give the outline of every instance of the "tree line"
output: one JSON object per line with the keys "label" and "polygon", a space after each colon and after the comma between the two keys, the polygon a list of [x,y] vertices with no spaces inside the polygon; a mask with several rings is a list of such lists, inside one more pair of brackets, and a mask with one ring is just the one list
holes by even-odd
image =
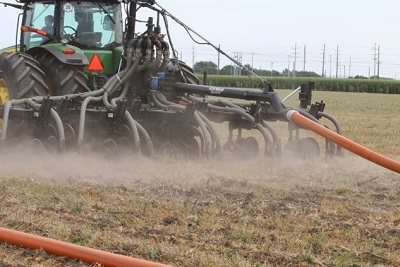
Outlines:
{"label": "tree line", "polygon": [[208,74],[213,75],[219,74],[220,75],[231,75],[244,76],[248,75],[246,69],[253,72],[259,76],[288,77],[321,77],[317,73],[309,71],[292,71],[285,69],[280,72],[275,70],[269,70],[253,68],[252,66],[248,64],[244,65],[245,68],[241,68],[237,66],[231,65],[227,65],[218,70],[218,66],[214,62],[210,61],[199,61],[194,64],[193,68],[194,74],[202,74],[206,71]]}
{"label": "tree line", "polygon": [[[308,77],[321,78],[321,76],[315,72],[311,71],[296,71],[285,69],[281,71],[260,69],[254,68],[249,64],[244,65],[245,68],[241,68],[237,66],[233,65],[227,65],[219,69],[215,63],[211,61],[199,61],[194,64],[193,69],[194,73],[199,75],[205,73],[212,75],[227,75],[244,76],[248,75],[246,69],[251,71],[260,76],[275,77]],[[389,79],[376,76],[367,77],[359,75],[352,77],[346,77],[353,79]]]}

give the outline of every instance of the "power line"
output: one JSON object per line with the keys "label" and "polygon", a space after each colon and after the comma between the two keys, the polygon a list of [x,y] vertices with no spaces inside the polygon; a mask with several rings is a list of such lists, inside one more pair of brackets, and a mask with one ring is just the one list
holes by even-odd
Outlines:
{"label": "power line", "polygon": [[339,61],[339,45],[337,45],[336,54],[336,78],[338,78]]}
{"label": "power line", "polygon": [[[344,62],[341,62],[341,57],[346,59],[346,75],[353,76],[360,75],[373,77],[373,67],[371,63],[375,64],[375,77],[394,77],[395,73],[400,74],[400,53],[396,53],[392,51],[382,51],[376,42],[376,52],[374,45],[359,46],[357,50],[353,47],[350,48],[337,45],[333,48],[325,44],[325,52],[321,46],[317,51],[317,47],[313,46],[303,45],[304,54],[300,56],[303,51],[299,51],[297,46],[288,47],[277,50],[277,48],[270,49],[266,46],[263,51],[259,51],[255,50],[251,52],[245,51],[241,52],[242,56],[242,62],[250,63],[253,67],[258,66],[269,66],[274,61],[274,69],[280,72],[288,67],[289,71],[289,76],[298,68],[297,59],[300,59],[302,65],[301,70],[306,71],[315,72],[324,77],[330,77],[335,78],[337,71],[337,77],[341,78],[344,70],[343,66]],[[191,55],[193,62],[200,61],[212,61],[216,63],[218,59],[216,51],[195,45],[190,47],[184,46],[180,49],[180,54],[182,59],[187,55]],[[219,64],[220,68],[232,64],[229,60],[224,57],[219,57]],[[385,65],[381,61],[383,57],[389,60],[385,60]],[[368,75],[368,67],[370,67],[370,75]],[[375,61],[371,62],[374,57],[375,55]],[[235,53],[231,52],[232,56]]]}
{"label": "power line", "polygon": [[322,72],[321,76],[324,78],[325,63],[325,58],[326,46],[324,43],[323,51],[323,55],[322,68]]}
{"label": "power line", "polygon": [[297,53],[297,42],[295,42],[294,55],[293,70],[293,77],[297,76],[296,75],[296,69]]}
{"label": "power line", "polygon": [[306,70],[306,45],[304,45],[304,53],[303,68],[303,72],[307,71]]}

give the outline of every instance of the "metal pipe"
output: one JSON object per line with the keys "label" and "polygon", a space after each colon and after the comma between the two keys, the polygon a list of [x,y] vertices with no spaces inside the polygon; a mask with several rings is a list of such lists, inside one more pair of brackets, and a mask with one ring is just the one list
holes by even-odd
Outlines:
{"label": "metal pipe", "polygon": [[[271,102],[275,100],[272,96],[277,94],[274,92],[262,92],[257,90],[230,88],[211,86],[192,84],[178,82],[173,85],[174,91],[182,93],[188,93],[204,95],[211,95],[219,97],[225,97],[239,99],[261,101],[266,101]],[[282,106],[279,99],[279,103],[272,103],[275,109],[275,105],[280,105],[281,110]]]}
{"label": "metal pipe", "polygon": [[283,103],[292,96],[300,90],[301,90],[301,87],[299,87],[297,88],[283,99],[281,102]]}

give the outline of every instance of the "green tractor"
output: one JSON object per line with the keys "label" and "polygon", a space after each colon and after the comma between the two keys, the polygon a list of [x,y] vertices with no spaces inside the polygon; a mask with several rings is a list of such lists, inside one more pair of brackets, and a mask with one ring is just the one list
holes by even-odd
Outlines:
{"label": "green tractor", "polygon": [[[5,4],[23,10],[20,42],[13,48],[4,49],[0,56],[0,149],[31,146],[35,149],[50,151],[100,151],[110,155],[137,152],[149,155],[155,153],[181,158],[213,157],[220,154],[223,149],[247,158],[261,154],[271,157],[281,155],[282,145],[280,136],[269,123],[281,120],[289,123],[288,146],[300,151],[302,156],[319,154],[319,145],[314,139],[300,137],[300,128],[289,120],[287,115],[292,109],[285,106],[270,84],[205,39],[167,11],[153,0],[98,0],[92,1],[66,0],[22,0],[21,4]],[[173,45],[168,22],[169,18],[184,28],[192,38],[196,36],[238,65],[259,82],[252,82],[260,88],[253,90],[199,85],[199,80],[191,68],[179,59]],[[339,133],[341,129],[335,119],[323,113],[325,102],[311,104],[312,84],[302,86],[300,94],[301,105],[299,112],[316,121],[323,117],[333,122]],[[225,123],[228,127],[227,140],[223,144],[214,123]],[[139,20],[137,15],[143,10],[156,15],[145,20]],[[326,151],[333,155],[341,150],[326,141]],[[144,26],[140,34],[136,27],[140,23]]]}
{"label": "green tractor", "polygon": [[[108,78],[116,73],[120,66],[122,51],[124,25],[122,20],[121,3],[117,1],[24,1],[21,7],[23,11],[20,40],[14,52],[4,52],[0,54],[1,69],[0,92],[0,103],[4,103],[9,99],[19,99],[25,97],[53,95],[64,95],[95,90],[102,86]],[[18,5],[11,5],[18,8]]]}
{"label": "green tractor", "polygon": [[[135,29],[137,23],[136,14],[139,8],[152,8],[154,0],[125,1],[111,0],[81,1],[60,0],[50,1],[37,0],[31,1],[22,0],[19,4],[2,3],[5,5],[22,10],[22,24],[20,32],[19,44],[0,50],[0,117],[6,116],[6,123],[0,118],[0,139],[1,143],[21,144],[22,137],[45,148],[55,146],[62,150],[66,147],[72,150],[82,147],[84,127],[86,134],[90,132],[97,138],[91,138],[95,147],[100,143],[101,150],[114,150],[119,142],[119,147],[127,148],[137,147],[139,136],[147,140],[147,154],[151,154],[152,148],[149,134],[142,126],[133,124],[130,114],[127,122],[124,113],[128,106],[131,110],[139,105],[141,110],[149,109],[149,81],[168,66],[174,72],[173,76],[184,82],[199,83],[191,68],[179,60],[169,58],[169,45],[163,39],[165,35],[160,33],[159,19],[154,26],[152,16],[146,21],[139,21],[148,28],[141,36],[137,35]],[[131,89],[129,94],[119,100],[122,112],[118,113],[110,106],[104,107],[94,102],[83,108],[82,103],[85,98],[104,93],[104,86],[115,85],[115,79],[119,79],[119,93],[122,89],[122,76],[118,76],[134,58],[138,58],[147,53],[136,65],[143,65],[130,72],[135,75],[135,83],[127,82]],[[163,135],[179,135],[180,131],[172,128],[180,124],[180,120],[170,123],[164,123],[155,117],[154,122],[145,123],[154,140],[164,139]],[[168,140],[158,142],[163,150],[172,150]],[[139,38],[142,45],[135,53],[126,52],[135,47]],[[196,141],[189,137],[190,145],[178,143],[180,147],[188,147]],[[161,44],[153,49],[148,46],[148,42]],[[57,124],[50,116],[57,116],[62,123]],[[26,102],[31,100],[40,101],[33,106]],[[29,109],[14,108],[20,103]],[[114,92],[108,98],[118,96],[118,92]],[[160,58],[158,54],[162,54],[162,65]],[[175,121],[172,114],[170,121]],[[126,12],[124,20],[122,11]],[[10,117],[6,115],[12,110]],[[198,150],[195,143],[195,148],[190,150]],[[149,115],[144,115],[144,121]],[[10,103],[10,108],[5,104]]]}

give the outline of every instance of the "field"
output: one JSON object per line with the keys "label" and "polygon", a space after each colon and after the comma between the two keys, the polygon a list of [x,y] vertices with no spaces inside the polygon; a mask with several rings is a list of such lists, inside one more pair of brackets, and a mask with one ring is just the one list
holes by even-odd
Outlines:
{"label": "field", "polygon": [[[65,156],[47,156],[2,154],[0,173],[0,226],[138,258],[160,262],[174,266],[239,266],[243,267],[286,266],[400,266],[400,176],[354,155],[346,151],[343,156],[334,158],[328,157],[312,160],[297,159],[287,153],[280,159],[262,158],[247,160],[225,154],[221,159],[194,161],[137,158],[109,159],[69,155]],[[345,136],[393,159],[400,160],[400,95],[327,92],[315,91],[313,95],[315,101],[324,100],[327,104],[326,112],[335,116],[341,123]],[[90,266],[73,259],[55,257],[42,251],[32,251],[0,243],[0,266]],[[297,106],[297,100],[292,98],[287,106]],[[288,94],[288,90],[278,90],[282,97]],[[278,128],[285,128],[279,123]]]}

